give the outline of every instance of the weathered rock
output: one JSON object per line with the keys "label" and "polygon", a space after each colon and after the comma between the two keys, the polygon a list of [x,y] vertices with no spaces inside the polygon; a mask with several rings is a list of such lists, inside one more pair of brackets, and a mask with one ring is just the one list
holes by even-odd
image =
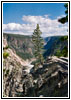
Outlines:
{"label": "weathered rock", "polygon": [[[36,96],[39,97],[37,96],[41,96],[42,93],[43,97],[54,97],[52,96],[57,97],[63,97],[64,96],[65,97],[69,95],[67,95],[68,91],[68,85],[67,87],[68,81],[68,79],[67,81],[68,77],[67,70],[66,69],[62,69],[64,68],[58,64],[60,63],[54,62],[52,63],[47,64],[49,65],[45,64],[48,66],[43,66],[42,68],[38,68],[37,70],[32,73],[32,75],[33,75],[35,80],[38,80],[35,82],[34,80],[35,84]],[[66,85],[66,89],[65,87]]]}
{"label": "weathered rock", "polygon": [[[5,59],[2,60],[4,60],[3,65],[3,95],[7,97],[67,97],[68,95],[68,74],[67,65],[65,67],[65,62],[62,62],[61,64],[61,60],[59,63],[59,59],[56,61],[52,60],[54,59],[49,59],[49,62],[46,62],[42,67],[42,65],[37,68],[37,70],[34,70],[34,67],[29,68],[29,73],[25,70],[27,70],[26,66],[24,66],[25,61],[20,58],[9,48],[5,50],[4,51],[4,52],[8,52],[9,53],[9,57]],[[7,44],[8,43],[6,43],[5,48]],[[67,64],[67,60],[66,62]],[[51,62],[53,63],[50,63]]]}

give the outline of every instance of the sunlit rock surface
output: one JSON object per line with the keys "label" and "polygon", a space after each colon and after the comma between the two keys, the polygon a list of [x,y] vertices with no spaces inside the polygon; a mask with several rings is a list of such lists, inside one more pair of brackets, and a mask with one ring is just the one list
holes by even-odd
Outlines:
{"label": "sunlit rock surface", "polygon": [[5,52],[9,53],[9,56],[8,57],[3,59],[3,96],[6,97],[40,97],[38,98],[43,97],[67,97],[68,95],[68,59],[63,57],[64,58],[58,58],[54,56],[53,57],[49,57],[45,63],[44,65],[40,65],[38,69],[37,67],[37,70],[34,70],[34,66],[30,64],[32,63],[31,62],[25,61],[21,59],[21,58],[16,55],[16,53],[9,48],[5,49],[5,48],[7,44],[7,42],[5,38],[4,41],[5,39],[4,50],[3,52]]}

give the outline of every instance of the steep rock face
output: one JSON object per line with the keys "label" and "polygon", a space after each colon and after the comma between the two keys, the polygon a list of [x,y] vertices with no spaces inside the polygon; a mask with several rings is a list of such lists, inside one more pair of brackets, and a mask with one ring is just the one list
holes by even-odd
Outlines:
{"label": "steep rock face", "polygon": [[[27,59],[29,59],[34,58],[34,54],[33,56],[34,50],[34,46],[33,45],[31,36],[18,35],[14,34],[15,35],[11,34],[4,34],[4,37],[6,37],[9,47],[13,50],[17,52],[15,53],[22,58],[26,60]],[[47,58],[47,56],[53,55],[51,56],[56,55],[57,55],[58,52],[62,52],[62,51],[64,48],[65,46],[65,50],[63,51],[64,53],[68,51],[68,40],[63,41],[62,42],[60,38],[64,37],[66,36],[54,36],[50,37],[44,38],[44,48],[45,52],[44,53],[44,57]]]}
{"label": "steep rock face", "polygon": [[26,73],[26,76],[27,74],[28,76],[29,78],[28,77],[29,81],[31,76],[29,75],[28,74],[26,71],[25,72],[26,67],[25,64],[26,66],[26,61],[25,61],[16,55],[15,51],[14,51],[7,47],[8,44],[7,43],[6,38],[3,38],[3,50],[4,48],[3,53],[3,96],[10,97],[12,97],[19,96],[21,92],[21,94],[22,94],[24,90],[23,89],[23,83],[24,85],[23,79],[25,81],[28,79],[23,78],[25,75],[24,73]]}
{"label": "steep rock face", "polygon": [[[3,95],[6,96],[15,96],[15,90],[14,90],[16,83],[15,85],[16,82],[19,83],[17,82],[20,76],[19,76],[21,73],[20,69],[22,66],[21,62],[17,60],[19,59],[16,58],[18,58],[14,52],[9,48],[5,49],[8,44],[7,43],[6,38],[4,38],[3,41],[3,47],[4,45],[3,49],[4,47],[3,56]],[[4,53],[7,54],[9,55],[6,57],[5,57]]]}
{"label": "steep rock face", "polygon": [[33,51],[34,53],[33,48],[32,38],[30,36],[18,35],[13,34],[15,35],[11,34],[4,34],[4,37],[6,37],[8,44],[11,49],[15,50],[17,55],[26,60],[27,59],[29,59],[33,57]]}
{"label": "steep rock face", "polygon": [[60,39],[68,36],[52,36],[54,37],[49,37],[45,38],[46,45],[45,43],[44,47],[45,51],[44,53],[44,57],[51,56],[52,55],[56,55],[57,51],[60,51],[61,52],[65,46],[68,50],[68,40],[67,39],[63,41]]}
{"label": "steep rock face", "polygon": [[39,97],[39,96],[48,97],[68,97],[68,69],[67,60],[65,59],[66,60],[62,60],[62,58],[58,59],[57,57],[52,57],[49,59],[47,59],[47,63],[44,64],[42,68],[38,68],[37,70],[32,72],[33,78],[34,76],[35,86],[36,96]]}
{"label": "steep rock face", "polygon": [[21,58],[16,55],[15,51],[14,51],[7,47],[8,44],[7,43],[6,38],[2,39],[4,40],[4,45],[3,50],[4,48],[3,54],[4,52],[3,57],[4,55],[3,60],[3,96],[10,97],[68,97],[68,60],[66,58],[62,58],[52,57],[48,58],[44,65],[39,66],[36,71],[35,69],[34,71],[34,66],[29,73],[27,73],[26,68],[27,67],[28,67],[26,63],[27,62],[21,59]]}

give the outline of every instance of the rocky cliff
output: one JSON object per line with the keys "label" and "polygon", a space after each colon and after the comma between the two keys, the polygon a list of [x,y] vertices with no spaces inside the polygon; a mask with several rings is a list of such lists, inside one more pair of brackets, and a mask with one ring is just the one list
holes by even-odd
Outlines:
{"label": "rocky cliff", "polygon": [[[4,43],[3,48],[3,96],[6,97],[68,97],[68,59],[64,57],[58,58],[54,56],[50,57],[48,57],[48,58],[44,64],[40,66],[35,70],[34,71],[34,66],[31,67],[31,62],[29,67],[29,65],[28,65],[26,61],[24,61],[24,60],[15,54],[17,53],[10,48],[8,46],[6,38],[4,36],[3,41],[3,45]],[[26,70],[30,69],[29,70],[29,71]]]}
{"label": "rocky cliff", "polygon": [[46,45],[45,43],[44,47],[45,51],[44,53],[44,57],[56,55],[54,56],[60,56],[58,57],[62,56],[66,56],[64,57],[68,56],[67,52],[68,54],[68,36],[51,36],[53,37],[49,37],[45,38]]}
{"label": "rocky cliff", "polygon": [[28,62],[23,60],[23,59],[16,55],[16,52],[9,48],[7,42],[6,38],[4,36],[3,41],[3,96],[10,97],[14,97],[20,94],[19,93],[19,92],[23,92],[23,82],[21,82],[25,79],[22,79],[23,75],[23,69],[26,74],[27,72],[27,76],[28,75],[27,71],[24,70],[27,68],[26,65]]}
{"label": "rocky cliff", "polygon": [[[12,50],[16,51],[16,54],[20,57],[24,59],[24,60],[34,58],[34,54],[33,56],[34,50],[34,46],[33,45],[31,36],[18,35],[14,34],[4,34],[4,37],[6,37],[8,44],[8,45]],[[44,51],[44,57],[47,58],[47,56],[52,56],[50,55],[54,56],[53,55],[61,57],[59,56],[68,56],[68,40],[67,39],[63,41],[63,40],[60,39],[64,38],[68,38],[68,36],[51,36],[53,37],[48,37],[44,38],[44,49],[45,53]]]}
{"label": "rocky cliff", "polygon": [[3,36],[7,39],[8,45],[12,50],[16,51],[16,54],[22,58],[26,60],[27,59],[33,58],[33,51],[34,53],[33,47],[32,38],[29,36],[19,35],[13,34],[15,35],[11,34],[4,34]]}

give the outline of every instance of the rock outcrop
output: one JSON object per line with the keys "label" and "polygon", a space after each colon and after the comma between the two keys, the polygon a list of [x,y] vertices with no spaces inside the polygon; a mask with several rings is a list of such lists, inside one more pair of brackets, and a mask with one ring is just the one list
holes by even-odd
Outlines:
{"label": "rock outcrop", "polygon": [[47,64],[44,65],[43,68],[40,68],[38,69],[34,72],[32,74],[35,80],[37,80],[36,85],[37,83],[37,90],[36,88],[37,92],[37,95],[36,96],[38,97],[42,95],[44,96],[42,97],[67,97],[68,95],[68,70],[63,68],[63,65],[60,65],[59,62],[58,60],[58,62],[54,62]]}
{"label": "rock outcrop", "polygon": [[6,39],[7,38],[3,38],[3,45],[4,43],[3,48],[3,95],[7,97],[12,97],[19,96],[21,92],[21,94],[22,94],[24,90],[23,91],[23,86],[24,82],[22,81],[25,79],[22,78],[24,74],[24,78],[25,76],[25,72],[28,76],[29,78],[30,74],[29,76],[26,70],[27,65],[26,67],[25,64],[26,66],[26,61],[25,61],[16,55],[15,51],[11,50],[8,46]]}
{"label": "rock outcrop", "polygon": [[[3,55],[3,96],[10,97],[67,97],[68,95],[68,68],[67,61],[68,63],[67,59],[63,58],[58,59],[60,58],[52,57],[48,58],[46,62],[43,66],[39,66],[36,71],[35,69],[34,71],[34,67],[29,68],[30,66],[28,68],[28,64],[25,63],[27,62],[21,59],[21,58],[16,55],[15,51],[14,51],[9,48],[8,49],[8,45],[6,39],[6,38],[2,39],[4,40]],[[29,71],[26,70],[29,69]]]}
{"label": "rock outcrop", "polygon": [[24,60],[33,58],[33,50],[34,52],[33,47],[32,38],[29,36],[20,35],[16,34],[18,35],[14,34],[3,34],[4,37],[6,37],[8,44],[11,49],[15,51],[18,56],[24,59]]}

